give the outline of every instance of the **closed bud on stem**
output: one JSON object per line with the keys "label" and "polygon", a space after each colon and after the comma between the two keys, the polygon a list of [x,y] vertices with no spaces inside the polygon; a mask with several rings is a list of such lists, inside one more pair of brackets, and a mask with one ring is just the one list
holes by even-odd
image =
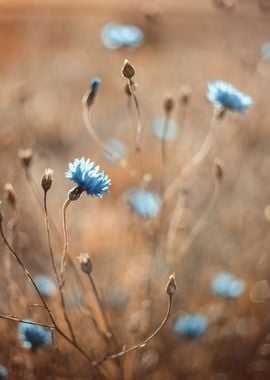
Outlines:
{"label": "closed bud on stem", "polygon": [[4,186],[5,196],[7,201],[13,209],[16,209],[16,195],[13,187],[12,184],[8,183],[7,182]]}
{"label": "closed bud on stem", "polygon": [[68,192],[68,199],[71,201],[75,201],[79,199],[81,195],[84,190],[79,186],[77,186],[73,188]]}
{"label": "closed bud on stem", "polygon": [[135,74],[135,70],[134,68],[128,60],[125,60],[121,71],[122,75],[126,78],[130,80]]}
{"label": "closed bud on stem", "polygon": [[223,179],[224,173],[224,165],[223,161],[217,158],[214,162],[213,169],[214,175],[217,180],[220,181]]}
{"label": "closed bud on stem", "polygon": [[91,274],[93,267],[92,261],[87,253],[82,253],[78,256],[79,262],[80,260],[81,269],[84,273]]}
{"label": "closed bud on stem", "polygon": [[163,107],[166,114],[170,114],[172,111],[174,107],[174,100],[171,95],[169,95],[169,94],[165,96],[163,104]]}
{"label": "closed bud on stem", "polygon": [[185,106],[190,102],[191,97],[192,93],[192,89],[191,86],[187,85],[183,85],[179,90],[179,98],[181,103]]}
{"label": "closed bud on stem", "polygon": [[33,155],[33,150],[30,148],[26,148],[28,149],[19,149],[18,153],[18,157],[19,157],[24,167],[27,168],[29,167],[32,161]]}
{"label": "closed bud on stem", "polygon": [[169,280],[166,287],[166,291],[169,296],[173,296],[174,295],[176,291],[176,287],[175,274],[173,274],[169,276]]}
{"label": "closed bud on stem", "polygon": [[42,177],[41,181],[41,185],[44,191],[45,192],[46,192],[51,188],[53,181],[53,170],[49,168],[46,168]]}

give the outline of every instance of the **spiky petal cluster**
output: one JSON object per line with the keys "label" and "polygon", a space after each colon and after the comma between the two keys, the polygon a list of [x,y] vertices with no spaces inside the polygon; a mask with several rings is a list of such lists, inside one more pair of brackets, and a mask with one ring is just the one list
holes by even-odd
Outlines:
{"label": "spiky petal cluster", "polygon": [[[18,337],[21,342],[23,347],[27,349],[32,349],[30,350],[35,351],[38,349],[46,346],[51,343],[52,339],[50,330],[42,326],[30,324],[26,322],[21,322],[19,325]],[[29,320],[27,321],[31,322],[33,321]]]}
{"label": "spiky petal cluster", "polygon": [[236,298],[241,296],[245,290],[246,285],[244,281],[238,278],[231,273],[229,272],[221,272],[217,274],[216,274],[211,283],[211,287],[213,292],[218,295],[222,297],[232,298]]}
{"label": "spiky petal cluster", "polygon": [[222,108],[226,109],[243,114],[245,110],[251,107],[252,103],[252,98],[249,96],[241,92],[230,84],[224,81],[219,80],[208,84],[208,92],[207,97],[210,102],[216,106],[222,107]]}
{"label": "spiky petal cluster", "polygon": [[84,191],[89,195],[93,197],[101,197],[108,192],[109,187],[111,183],[109,177],[102,172],[99,171],[99,166],[95,166],[95,163],[89,159],[83,157],[79,159],[77,157],[73,162],[69,163],[69,167],[66,173],[66,178],[67,178],[73,181]]}
{"label": "spiky petal cluster", "polygon": [[201,336],[205,333],[207,329],[209,324],[208,319],[204,316],[200,314],[188,314],[177,319],[174,325],[174,330],[176,334],[184,337],[190,339],[195,339]]}

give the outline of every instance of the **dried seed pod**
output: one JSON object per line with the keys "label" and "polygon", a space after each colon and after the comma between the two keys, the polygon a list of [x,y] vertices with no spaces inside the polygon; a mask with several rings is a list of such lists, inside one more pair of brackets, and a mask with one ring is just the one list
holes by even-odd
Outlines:
{"label": "dried seed pod", "polygon": [[18,157],[19,157],[24,167],[27,168],[29,167],[32,161],[33,155],[33,150],[31,148],[28,148],[24,149],[19,149],[18,153]]}
{"label": "dried seed pod", "polygon": [[46,192],[51,188],[53,180],[53,170],[49,168],[46,168],[42,177],[41,181],[41,185],[44,191]]}
{"label": "dried seed pod", "polygon": [[130,80],[131,79],[132,79],[135,74],[135,69],[127,59],[124,62],[121,72],[124,77]]}

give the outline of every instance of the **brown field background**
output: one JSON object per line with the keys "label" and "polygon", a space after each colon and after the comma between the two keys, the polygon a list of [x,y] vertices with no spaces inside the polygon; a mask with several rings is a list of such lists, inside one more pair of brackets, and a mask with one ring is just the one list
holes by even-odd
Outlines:
{"label": "brown field background", "polygon": [[[9,181],[17,194],[18,216],[17,250],[33,274],[42,273],[52,275],[42,213],[29,187],[17,154],[19,148],[31,147],[34,152],[32,171],[34,181],[39,185],[44,169],[50,166],[54,171],[54,184],[48,195],[50,215],[62,236],[61,208],[71,184],[64,176],[68,163],[76,157],[84,156],[95,160],[112,179],[111,193],[102,200],[83,196],[71,206],[68,212],[70,251],[74,264],[79,268],[77,257],[81,252],[89,252],[94,264],[93,275],[104,300],[112,288],[121,287],[129,294],[129,303],[119,311],[107,310],[120,343],[129,346],[148,336],[162,320],[166,310],[166,295],[164,291],[169,273],[176,273],[177,289],[171,319],[158,336],[146,347],[122,358],[124,379],[213,380],[268,379],[270,375],[269,339],[270,323],[269,294],[260,302],[251,302],[250,293],[257,281],[270,280],[269,249],[270,158],[269,97],[270,62],[261,60],[261,45],[270,39],[270,13],[254,0],[237,0],[232,8],[218,8],[209,0],[157,1],[153,4],[141,1],[11,1],[0,1],[0,182],[5,222],[11,218],[3,187]],[[185,256],[181,259],[167,260],[166,236],[176,197],[168,207],[160,229],[154,221],[144,221],[131,212],[123,200],[123,193],[130,187],[139,184],[120,167],[111,165],[102,160],[100,149],[94,144],[83,125],[81,99],[93,76],[101,76],[102,82],[93,113],[93,124],[101,139],[120,138],[129,149],[128,159],[133,167],[139,168],[134,152],[135,126],[129,121],[124,90],[125,80],[121,75],[121,66],[127,57],[136,69],[137,95],[141,106],[144,134],[142,155],[144,172],[153,175],[149,187],[158,190],[162,175],[160,143],[151,133],[151,119],[163,115],[163,96],[169,92],[175,99],[174,117],[182,127],[183,112],[179,99],[179,89],[184,85],[192,86],[192,94],[185,123],[178,140],[168,145],[168,156],[163,180],[166,186],[177,176],[182,165],[196,153],[208,132],[213,108],[206,98],[207,83],[217,79],[226,80],[253,97],[254,105],[244,116],[229,113],[209,154],[188,180],[189,192],[182,222],[178,230],[174,250],[176,255],[208,203],[214,188],[212,169],[214,158],[219,157],[224,163],[224,179],[217,203]],[[72,348],[59,339],[60,354],[56,354],[52,348],[32,354],[23,350],[18,341],[16,322],[0,320],[0,361],[9,369],[10,379],[91,378],[92,372],[75,373],[88,364]],[[1,242],[1,276],[0,308],[2,313],[28,318],[30,314],[40,320],[46,320],[46,313],[29,309],[26,304],[38,302],[13,259],[9,274],[5,270],[5,258],[9,253]],[[112,21],[138,25],[146,35],[146,42],[137,49],[108,50],[101,44],[100,35],[101,26]],[[81,344],[97,359],[106,349],[89,321],[89,308],[70,306],[70,315]],[[172,329],[174,321],[183,311],[208,315],[210,325],[207,334],[198,340],[190,342],[175,336]],[[246,291],[238,300],[223,300],[212,294],[210,288],[211,279],[217,271],[230,271],[246,281]],[[68,279],[65,290],[67,298],[72,292],[82,292],[94,315],[104,330],[88,283],[80,271],[82,287],[68,266]],[[103,366],[109,380],[120,376],[114,361]],[[61,322],[65,326],[56,296],[49,303]],[[150,21],[144,15],[152,6],[160,12],[158,20]],[[54,235],[53,241],[60,258],[62,245]],[[134,332],[130,326],[138,317],[139,329]]]}

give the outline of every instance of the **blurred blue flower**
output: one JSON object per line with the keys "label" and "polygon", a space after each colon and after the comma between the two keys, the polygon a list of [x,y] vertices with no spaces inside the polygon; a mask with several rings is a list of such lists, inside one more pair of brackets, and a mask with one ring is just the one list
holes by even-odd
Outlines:
{"label": "blurred blue flower", "polygon": [[164,116],[160,118],[156,119],[152,122],[152,129],[155,136],[161,140],[169,141],[173,141],[176,137],[178,133],[179,129],[178,125],[173,119],[169,119],[167,123],[166,129],[164,128],[166,120]]}
{"label": "blurred blue flower", "polygon": [[57,290],[57,288],[55,282],[48,276],[44,275],[36,275],[34,278],[34,282],[35,282],[40,292],[43,296],[51,296],[55,294]]}
{"label": "blurred blue flower", "polygon": [[[42,326],[29,324],[25,322],[21,322],[19,325],[18,337],[21,342],[23,347],[26,349],[30,349],[34,351],[45,346],[46,346],[51,343],[52,339],[50,330]],[[31,322],[33,321],[29,320],[27,321]]]}
{"label": "blurred blue flower", "polygon": [[179,317],[176,321],[173,328],[174,332],[178,335],[182,336],[186,338],[193,339],[197,338],[201,336],[207,331],[209,324],[208,319],[204,316],[200,314],[189,314],[191,315],[187,315]]}
{"label": "blurred blue flower", "polygon": [[268,60],[270,60],[270,42],[267,42],[263,44],[261,50],[262,55],[263,59]]}
{"label": "blurred blue flower", "polygon": [[106,299],[106,301],[111,308],[114,309],[120,309],[124,307],[128,301],[129,297],[129,296],[126,290],[121,288],[114,288],[107,294]]}
{"label": "blurred blue flower", "polygon": [[242,295],[245,290],[245,283],[244,281],[239,279],[229,272],[219,272],[214,278],[211,283],[211,287],[213,292],[218,295],[223,297],[230,298],[236,298]]}
{"label": "blurred blue flower", "polygon": [[95,163],[83,157],[79,159],[77,158],[71,163],[69,163],[69,168],[66,173],[66,178],[67,178],[73,181],[87,193],[88,195],[100,197],[107,193],[111,182],[108,176],[103,173],[105,172],[99,172],[99,166],[95,166]]}
{"label": "blurred blue flower", "polygon": [[8,371],[6,367],[4,367],[1,363],[0,365],[0,380],[6,380],[8,376]]}
{"label": "blurred blue flower", "polygon": [[208,92],[207,96],[209,101],[215,105],[219,106],[232,111],[238,112],[243,114],[245,110],[251,107],[252,103],[252,98],[249,96],[241,92],[235,88],[230,84],[224,81],[219,80],[208,84]]}
{"label": "blurred blue flower", "polygon": [[101,79],[98,77],[93,77],[91,80],[90,84],[89,88],[90,86],[90,90],[95,92],[95,90],[96,92],[101,82]]}
{"label": "blurred blue flower", "polygon": [[[125,145],[119,140],[115,139],[110,139],[105,142],[105,144],[106,148],[111,152],[114,154],[116,154],[119,159],[123,159],[126,158],[127,152]],[[103,159],[113,164],[117,164],[118,160],[104,150],[102,154]]]}
{"label": "blurred blue flower", "polygon": [[102,28],[101,33],[101,39],[105,47],[112,49],[116,49],[122,47],[128,47],[135,48],[141,45],[144,41],[144,34],[141,29],[133,25],[129,25],[114,23],[108,23]]}
{"label": "blurred blue flower", "polygon": [[128,198],[128,202],[134,211],[140,216],[144,218],[153,218],[157,216],[161,208],[162,204],[162,200],[158,193],[148,190],[141,188],[133,188],[129,193]]}

